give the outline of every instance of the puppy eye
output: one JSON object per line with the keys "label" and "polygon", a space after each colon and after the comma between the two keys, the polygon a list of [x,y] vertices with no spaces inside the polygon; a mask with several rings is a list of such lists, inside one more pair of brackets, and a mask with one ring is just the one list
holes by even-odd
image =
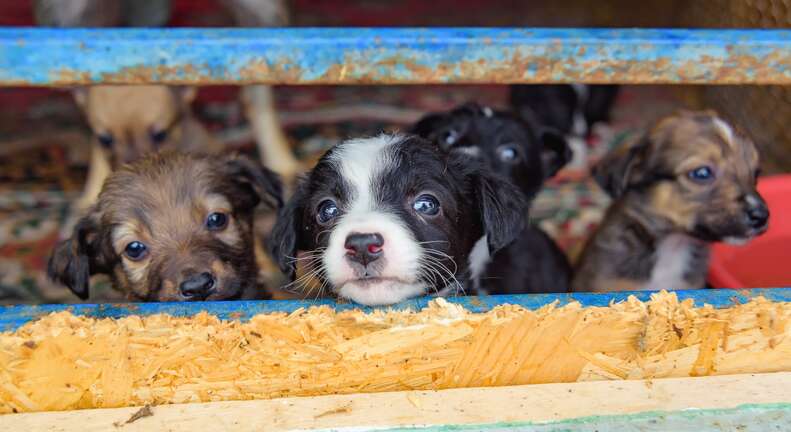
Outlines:
{"label": "puppy eye", "polygon": [[324,224],[329,222],[338,216],[339,210],[336,203],[332,200],[328,200],[330,199],[321,202],[318,208],[317,217],[319,223]]}
{"label": "puppy eye", "polygon": [[138,241],[133,241],[126,245],[124,252],[126,256],[130,259],[134,261],[138,261],[142,259],[146,256],[147,252],[147,247],[142,243]]}
{"label": "puppy eye", "polygon": [[151,138],[152,142],[156,144],[160,144],[164,142],[167,138],[169,133],[165,130],[156,130],[151,132]]}
{"label": "puppy eye", "polygon": [[518,150],[515,146],[511,145],[505,145],[497,148],[497,155],[500,160],[504,162],[513,162],[519,158],[519,154]]}
{"label": "puppy eye", "polygon": [[98,141],[103,147],[107,148],[111,147],[114,142],[114,137],[110,134],[100,134],[96,136]]}
{"label": "puppy eye", "polygon": [[432,195],[428,194],[422,194],[416,198],[413,204],[413,209],[417,212],[429,216],[434,216],[438,214],[440,209],[440,205],[438,199]]}
{"label": "puppy eye", "polygon": [[712,168],[708,166],[700,166],[688,172],[687,176],[692,180],[699,183],[708,183],[714,180],[714,172]]}
{"label": "puppy eye", "polygon": [[442,137],[442,141],[446,144],[448,145],[452,145],[457,142],[459,138],[459,134],[458,131],[452,129],[443,133]]}
{"label": "puppy eye", "polygon": [[227,214],[216,212],[209,215],[206,220],[206,226],[209,230],[214,231],[222,230],[227,226],[228,220]]}

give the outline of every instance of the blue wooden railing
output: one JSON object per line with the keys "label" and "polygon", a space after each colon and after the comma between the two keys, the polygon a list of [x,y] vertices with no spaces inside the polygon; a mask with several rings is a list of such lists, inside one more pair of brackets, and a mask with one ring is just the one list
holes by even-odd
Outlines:
{"label": "blue wooden railing", "polygon": [[566,82],[608,83],[698,83],[791,84],[791,30],[562,29],[464,28],[313,28],[252,29],[80,29],[4,28],[0,30],[0,86],[65,86],[102,83],[124,84],[147,83],[186,84],[376,84]]}
{"label": "blue wooden railing", "polygon": [[[370,310],[372,309],[349,303],[337,303],[329,298],[311,301],[232,301],[176,303],[113,304],[35,305],[0,306],[0,331],[13,330],[29,321],[50,313],[67,310],[76,314],[102,318],[116,318],[132,314],[145,315],[164,313],[176,316],[190,316],[202,311],[206,311],[223,319],[246,320],[259,313],[288,312],[313,306],[327,305],[339,310],[357,309]],[[448,297],[448,301],[461,305],[474,312],[483,312],[501,304],[511,304],[520,305],[530,309],[536,309],[557,301],[560,306],[576,300],[584,306],[606,306],[613,302],[625,301],[631,294],[643,301],[649,300],[653,292],[638,292],[588,293],[562,294],[515,295],[468,297]],[[770,300],[786,302],[791,301],[791,289],[786,288],[770,289],[733,290],[717,289],[676,291],[680,300],[693,299],[696,305],[708,304],[718,308],[744,303],[755,297],[762,296]],[[407,301],[390,307],[401,310],[408,309],[418,310],[426,306],[432,297],[425,297]]]}

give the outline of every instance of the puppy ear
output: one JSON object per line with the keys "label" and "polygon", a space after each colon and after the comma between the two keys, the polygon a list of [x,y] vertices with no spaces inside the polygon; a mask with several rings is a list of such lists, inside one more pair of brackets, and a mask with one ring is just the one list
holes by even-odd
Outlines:
{"label": "puppy ear", "polygon": [[446,151],[459,144],[465,137],[468,131],[470,122],[468,120],[469,114],[467,105],[455,109],[449,114],[445,113],[431,114],[423,118],[411,129],[411,133],[415,134],[436,144],[442,149]]}
{"label": "puppy ear", "polygon": [[409,133],[417,135],[425,139],[433,140],[433,136],[438,129],[446,123],[446,114],[434,113],[432,114],[428,114],[423,117],[409,129]]}
{"label": "puppy ear", "polygon": [[626,143],[608,154],[594,166],[592,174],[594,178],[601,188],[605,190],[612,198],[618,198],[624,193],[628,186],[636,181],[637,173],[635,168],[641,163],[642,159],[643,151],[648,145],[648,137],[642,137],[641,139]]}
{"label": "puppy ear", "polygon": [[493,253],[514,241],[524,229],[527,217],[528,201],[520,189],[508,180],[482,168],[478,176],[478,198],[482,223],[487,239],[490,253]]}
{"label": "puppy ear", "polygon": [[541,156],[545,179],[551,178],[564,166],[572,159],[572,151],[565,137],[559,132],[552,128],[546,128],[538,132],[542,147]]}
{"label": "puppy ear", "polygon": [[107,272],[106,260],[103,256],[100,245],[100,235],[98,231],[97,222],[93,215],[89,215],[82,218],[76,225],[70,238],[60,242],[56,245],[48,263],[48,274],[49,278],[66,286],[83,301],[89,297],[89,279],[92,274]]}
{"label": "puppy ear", "polygon": [[241,155],[235,155],[225,160],[225,175],[230,179],[240,192],[238,206],[243,209],[253,209],[262,201],[274,208],[281,208],[283,204],[283,190],[281,180],[277,174],[264,167],[259,163]]}
{"label": "puppy ear", "polygon": [[298,185],[296,190],[286,205],[279,211],[276,222],[272,230],[269,240],[269,247],[271,255],[278,264],[282,272],[293,280],[296,273],[296,256],[300,243],[300,235],[302,220],[302,203],[305,194],[302,186]]}

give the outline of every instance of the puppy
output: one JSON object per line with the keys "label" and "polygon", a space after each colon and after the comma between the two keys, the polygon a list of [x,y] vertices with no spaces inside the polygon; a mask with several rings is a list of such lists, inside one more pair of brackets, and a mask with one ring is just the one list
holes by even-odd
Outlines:
{"label": "puppy", "polygon": [[282,206],[281,185],[277,175],[246,158],[238,156],[204,156],[172,152],[164,152],[151,155],[120,168],[107,179],[96,204],[77,224],[71,237],[57,245],[49,261],[48,273],[52,279],[64,284],[83,300],[89,296],[89,276],[100,273],[109,275],[115,288],[124,291],[130,300],[154,301],[218,300],[257,297],[256,283],[257,268],[254,253],[253,212],[260,201],[277,208]]}
{"label": "puppy", "polygon": [[702,288],[705,282],[709,243],[719,241],[743,243],[767,230],[769,214],[766,204],[755,188],[759,159],[755,145],[749,138],[710,111],[700,112],[684,111],[662,120],[641,138],[611,153],[600,162],[594,172],[596,180],[614,199],[601,225],[589,241],[581,256],[573,283],[574,291],[687,289]]}
{"label": "puppy", "polygon": [[[280,264],[282,269],[293,278],[299,264],[306,267],[303,278],[316,277],[323,286],[338,296],[365,305],[387,305],[428,293],[446,293],[465,290],[470,276],[468,260],[474,245],[479,241],[495,252],[513,241],[522,230],[527,207],[525,198],[512,183],[482,168],[477,161],[462,154],[444,152],[437,146],[419,137],[407,135],[381,135],[376,137],[346,141],[329,150],[297,188],[293,196],[280,213],[271,238],[273,256]],[[305,252],[298,261],[297,251]]]}
{"label": "puppy", "polygon": [[[503,174],[519,187],[528,199],[532,199],[540,189],[545,180],[555,175],[570,159],[570,150],[564,138],[552,128],[539,127],[528,123],[511,114],[470,103],[459,107],[449,112],[429,114],[418,122],[413,128],[413,132],[435,142],[445,150],[466,155],[479,160],[491,171]],[[571,276],[571,267],[565,255],[545,232],[538,227],[527,225],[514,242],[490,256],[483,243],[478,245],[471,259],[472,285],[477,293],[505,294],[550,292],[566,292],[569,288]]]}
{"label": "puppy", "polygon": [[618,94],[619,89],[618,85],[576,85],[511,85],[510,98],[511,104],[514,110],[521,118],[554,128],[566,136],[573,135],[584,139],[588,137],[596,124],[610,122],[610,113]]}
{"label": "puppy", "polygon": [[574,84],[570,85],[511,85],[510,99],[512,108],[519,117],[528,122],[554,128],[565,136],[573,152],[572,166],[583,166],[587,162],[588,140],[593,134],[594,129],[598,127],[600,133],[604,130],[600,127],[610,121],[610,114],[620,88],[616,85],[591,85]]}

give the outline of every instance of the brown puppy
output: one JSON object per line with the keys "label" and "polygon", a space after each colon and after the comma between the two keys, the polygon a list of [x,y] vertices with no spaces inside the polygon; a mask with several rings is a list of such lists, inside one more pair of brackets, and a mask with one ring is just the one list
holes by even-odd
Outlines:
{"label": "brown puppy", "polygon": [[185,152],[215,152],[222,149],[194,116],[190,107],[196,93],[195,88],[154,85],[130,86],[112,86],[101,85],[74,90],[75,100],[82,109],[95,136],[93,143],[90,170],[84,194],[77,203],[77,210],[83,211],[95,202],[104,181],[113,169],[151,152],[165,150],[177,150]]}
{"label": "brown puppy", "polygon": [[614,199],[601,225],[589,241],[580,259],[572,286],[574,291],[649,290],[703,288],[707,270],[709,242],[723,241],[742,243],[766,231],[769,214],[765,203],[755,188],[759,158],[754,142],[710,111],[700,112],[685,111],[662,120],[640,139],[613,152],[598,164],[594,172],[597,181]]}
{"label": "brown puppy", "polygon": [[108,274],[116,288],[126,292],[131,300],[159,301],[214,300],[257,297],[256,283],[257,269],[254,251],[253,214],[257,205],[262,201],[275,208],[282,205],[281,185],[277,175],[246,158],[237,156],[204,156],[171,152],[164,152],[151,155],[120,168],[107,179],[96,204],[77,224],[71,237],[57,245],[49,263],[49,277],[66,285],[83,300],[89,296],[89,275],[100,273]]}

